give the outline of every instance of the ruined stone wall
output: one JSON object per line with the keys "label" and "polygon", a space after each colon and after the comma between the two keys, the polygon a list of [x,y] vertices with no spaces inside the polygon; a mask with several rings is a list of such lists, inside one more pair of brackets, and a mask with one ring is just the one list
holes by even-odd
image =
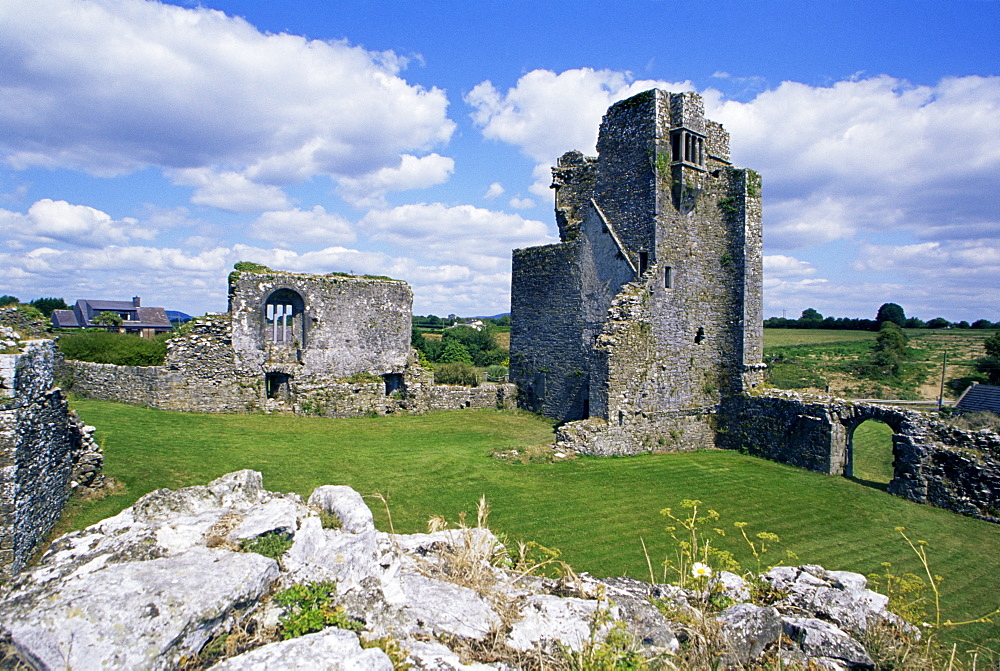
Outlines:
{"label": "ruined stone wall", "polygon": [[[404,281],[336,275],[312,275],[265,270],[258,272],[233,272],[230,277],[230,314],[232,318],[232,348],[245,365],[270,367],[273,362],[298,364],[305,374],[320,374],[336,378],[364,372],[379,375],[399,372],[409,357],[412,305],[412,291]],[[280,290],[295,292],[303,302],[301,325],[296,324],[295,341],[276,344],[270,341],[264,306],[270,296]]]}
{"label": "ruined stone wall", "polygon": [[1000,521],[1000,435],[987,431],[963,431],[915,411],[823,397],[811,398],[797,394],[772,392],[766,395],[733,397],[727,400],[720,415],[720,445],[764,458],[834,475],[853,475],[852,441],[854,429],[866,420],[882,421],[893,429],[893,478],[888,487],[889,492],[915,502],[929,504],[992,522]]}
{"label": "ruined stone wall", "polygon": [[[580,278],[574,243],[514,250],[511,301],[511,341],[510,380],[519,386],[524,407],[549,416],[575,419],[584,417],[584,402],[588,397],[590,344],[585,342]],[[553,266],[562,272],[552,272]]]}
{"label": "ruined stone wall", "polygon": [[[521,386],[525,406],[565,421],[589,416],[604,420],[609,442],[616,444],[632,435],[640,452],[655,444],[670,450],[715,444],[711,417],[725,397],[759,385],[762,377],[762,252],[759,175],[728,164],[728,136],[720,125],[704,118],[703,103],[698,95],[648,91],[610,107],[601,125],[596,160],[570,151],[553,171],[561,245],[515,251],[512,286],[512,379]],[[619,450],[600,444],[593,422],[571,441],[590,454]],[[574,374],[587,384],[566,384],[565,377]],[[591,436],[593,445],[581,445],[582,436]]]}
{"label": "ruined stone wall", "polygon": [[53,368],[56,355],[54,343],[49,340],[26,341],[19,353],[0,355],[0,575],[11,574],[20,570],[58,519],[73,488],[80,485],[89,486],[98,479],[103,458],[92,439],[93,427],[86,427],[70,410],[62,392],[53,386]]}
{"label": "ruined stone wall", "polygon": [[161,402],[162,392],[166,385],[166,372],[163,366],[122,366],[70,360],[62,360],[56,363],[56,372],[60,386],[66,390],[88,398],[116,401],[133,405],[159,407]]}
{"label": "ruined stone wall", "polygon": [[59,376],[69,390],[86,397],[178,411],[238,413],[255,412],[286,412],[313,416],[348,417],[391,414],[396,412],[419,413],[432,409],[512,407],[516,394],[514,385],[483,384],[475,388],[434,385],[432,372],[421,368],[413,352],[398,373],[381,376],[369,373],[343,377],[310,370],[303,364],[271,362],[271,369],[287,371],[290,375],[288,397],[281,399],[267,399],[264,369],[244,364],[232,348],[232,323],[228,315],[213,315],[193,323],[190,332],[167,341],[167,356],[164,366],[137,367],[64,360],[59,365]]}

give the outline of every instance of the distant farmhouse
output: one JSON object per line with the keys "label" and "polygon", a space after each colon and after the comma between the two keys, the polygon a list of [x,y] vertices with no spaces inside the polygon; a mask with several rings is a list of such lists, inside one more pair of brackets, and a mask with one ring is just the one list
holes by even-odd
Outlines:
{"label": "distant farmhouse", "polygon": [[1000,386],[988,385],[973,382],[963,393],[955,404],[956,412],[990,412],[1000,415]]}
{"label": "distant farmhouse", "polygon": [[110,312],[119,316],[122,321],[121,326],[111,328],[127,333],[134,333],[147,338],[159,333],[172,331],[172,325],[163,307],[142,307],[140,297],[133,297],[131,301],[119,301],[79,299],[71,310],[54,310],[52,316],[52,325],[56,328],[82,328],[107,327],[94,321],[101,313]]}

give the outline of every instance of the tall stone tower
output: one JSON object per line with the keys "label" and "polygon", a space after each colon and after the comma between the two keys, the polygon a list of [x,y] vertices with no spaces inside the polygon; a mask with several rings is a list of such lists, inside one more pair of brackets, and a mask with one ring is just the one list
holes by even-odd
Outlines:
{"label": "tall stone tower", "polygon": [[556,215],[561,243],[513,251],[511,379],[519,385],[525,407],[573,424],[563,426],[561,438],[588,452],[616,453],[646,449],[681,449],[715,444],[715,416],[723,399],[757,385],[762,377],[762,295],[761,182],[758,173],[730,165],[727,131],[704,116],[703,100],[696,94],[650,90],[611,106],[601,123],[596,158],[569,151],[553,170]]}

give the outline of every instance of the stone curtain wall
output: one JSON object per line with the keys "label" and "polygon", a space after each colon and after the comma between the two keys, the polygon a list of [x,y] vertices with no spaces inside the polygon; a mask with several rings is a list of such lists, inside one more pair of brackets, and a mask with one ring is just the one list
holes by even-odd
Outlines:
{"label": "stone curtain wall", "polygon": [[[412,291],[404,281],[333,275],[313,275],[266,270],[258,272],[233,272],[230,277],[230,313],[232,320],[232,349],[246,365],[270,367],[272,363],[292,364],[296,375],[321,375],[333,378],[345,377],[358,373],[384,374],[401,372],[409,357],[412,307]],[[300,341],[278,344],[269,342],[263,306],[271,295],[282,290],[293,292],[303,299],[304,331]]]}
{"label": "stone curtain wall", "polygon": [[769,393],[768,395],[735,397],[728,400],[720,414],[720,446],[768,459],[834,475],[852,475],[852,438],[855,427],[868,420],[882,421],[893,429],[894,476],[888,487],[889,492],[915,502],[929,504],[992,522],[1000,522],[1000,435],[986,431],[967,432],[934,420],[921,413],[897,408],[825,398],[811,398],[792,393]]}
{"label": "stone curtain wall", "polygon": [[53,386],[53,366],[56,356],[54,342],[47,340],[26,341],[20,353],[0,355],[0,576],[15,573],[23,568],[38,545],[58,519],[73,488],[98,484],[103,457],[92,439],[93,427],[86,427],[70,409],[61,391]]}
{"label": "stone curtain wall", "polygon": [[228,315],[214,315],[194,324],[189,333],[167,340],[167,356],[164,366],[137,367],[74,361],[60,361],[57,375],[68,390],[86,397],[178,411],[237,413],[268,411],[332,417],[345,417],[391,414],[397,412],[418,413],[433,409],[484,408],[509,408],[515,405],[516,385],[484,383],[475,388],[435,385],[432,373],[420,367],[413,353],[397,373],[402,383],[398,391],[388,392],[386,380],[370,374],[354,381],[321,373],[307,374],[303,366],[290,365],[292,400],[280,405],[267,398],[262,369],[244,363],[232,348],[232,323]]}

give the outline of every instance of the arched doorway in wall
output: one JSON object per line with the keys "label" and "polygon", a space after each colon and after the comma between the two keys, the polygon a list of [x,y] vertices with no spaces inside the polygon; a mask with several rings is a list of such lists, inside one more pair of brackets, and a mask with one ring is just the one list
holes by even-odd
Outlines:
{"label": "arched doorway in wall", "polygon": [[847,476],[861,483],[885,490],[894,476],[893,429],[884,422],[869,419],[857,425],[849,435],[848,443],[849,455]]}
{"label": "arched doorway in wall", "polygon": [[290,289],[279,289],[270,294],[263,307],[264,315],[263,341],[269,343],[300,347],[304,347],[306,339],[304,315],[304,301],[298,293]]}

